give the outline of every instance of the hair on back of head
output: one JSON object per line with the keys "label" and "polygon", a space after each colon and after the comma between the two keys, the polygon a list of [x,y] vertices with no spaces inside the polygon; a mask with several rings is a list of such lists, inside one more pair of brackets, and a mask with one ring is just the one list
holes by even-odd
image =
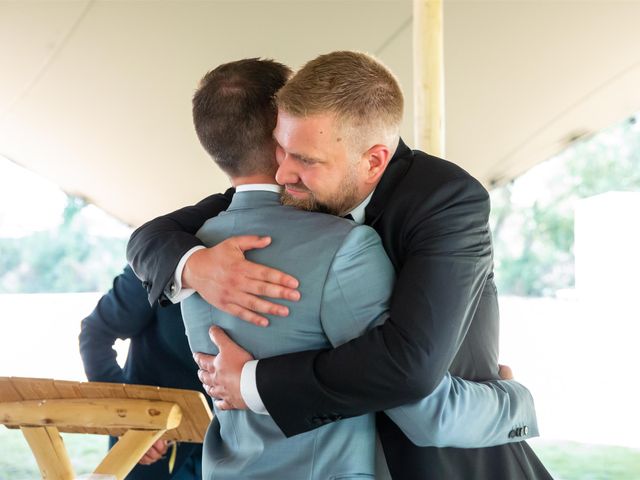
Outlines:
{"label": "hair on back of head", "polygon": [[243,176],[259,173],[274,173],[275,167],[272,133],[277,120],[277,108],[275,102],[275,94],[284,85],[291,74],[290,68],[280,63],[267,59],[251,58],[222,64],[206,74],[200,82],[192,100],[194,125],[198,137],[203,147],[223,171],[232,177]]}

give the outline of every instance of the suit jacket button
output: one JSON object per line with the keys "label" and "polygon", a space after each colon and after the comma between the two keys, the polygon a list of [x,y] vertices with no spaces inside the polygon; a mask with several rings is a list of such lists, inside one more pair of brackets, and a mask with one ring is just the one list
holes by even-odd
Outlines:
{"label": "suit jacket button", "polygon": [[523,433],[526,437],[527,436],[529,432],[528,427],[529,426],[524,426],[523,429]]}
{"label": "suit jacket button", "polygon": [[520,427],[519,426],[516,430],[516,436],[520,437],[521,435],[522,437],[522,428]]}
{"label": "suit jacket button", "polygon": [[516,436],[516,432],[515,430],[511,430],[508,435],[509,438],[514,438]]}

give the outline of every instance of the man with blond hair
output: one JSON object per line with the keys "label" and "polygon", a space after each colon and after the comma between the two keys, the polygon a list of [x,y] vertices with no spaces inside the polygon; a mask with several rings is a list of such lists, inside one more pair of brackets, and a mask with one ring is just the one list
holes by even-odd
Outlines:
{"label": "man with blond hair", "polygon": [[[357,223],[363,223],[377,230],[397,276],[388,317],[384,323],[335,348],[297,352],[255,360],[218,330],[213,336],[220,353],[215,357],[200,355],[201,376],[220,409],[250,409],[269,415],[286,436],[293,436],[336,421],[413,402],[434,393],[447,371],[471,380],[498,379],[498,309],[492,270],[492,245],[488,227],[489,199],[486,190],[465,171],[446,161],[408,148],[399,137],[403,99],[395,77],[379,62],[365,54],[336,51],[308,62],[278,93],[278,119],[274,134],[278,164],[276,179],[285,189],[285,203],[339,215],[350,214]],[[244,250],[267,247],[270,238],[229,238],[205,249],[192,235],[212,213],[210,206],[220,198],[213,196],[197,205],[154,220],[134,233],[127,252],[136,272],[146,282],[152,302],[164,294],[178,300],[187,288],[195,288],[206,301],[234,316],[265,326],[269,320],[260,314],[287,316],[289,308],[271,302],[264,297],[297,301],[297,280],[282,272],[244,260]],[[551,478],[525,441],[487,448],[471,449],[418,447],[384,414],[378,414],[377,427],[393,479]],[[515,425],[504,433],[505,440],[525,440],[532,433],[527,425]]]}

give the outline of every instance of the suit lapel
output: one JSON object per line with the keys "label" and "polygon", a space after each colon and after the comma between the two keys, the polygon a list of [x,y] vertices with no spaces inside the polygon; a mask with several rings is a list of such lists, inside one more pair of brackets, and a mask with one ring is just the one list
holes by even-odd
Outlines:
{"label": "suit lapel", "polygon": [[388,202],[399,182],[405,175],[410,165],[413,154],[412,150],[408,148],[401,138],[398,146],[378,185],[375,190],[371,200],[365,210],[365,225],[374,226],[381,216]]}

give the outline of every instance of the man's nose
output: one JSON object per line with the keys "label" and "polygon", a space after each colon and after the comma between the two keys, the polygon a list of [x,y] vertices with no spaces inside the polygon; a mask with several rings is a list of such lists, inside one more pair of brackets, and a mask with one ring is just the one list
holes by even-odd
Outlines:
{"label": "man's nose", "polygon": [[295,166],[290,157],[290,156],[285,154],[279,161],[279,166],[276,173],[275,177],[277,182],[281,185],[290,184],[295,184],[299,182],[299,178],[295,170]]}

